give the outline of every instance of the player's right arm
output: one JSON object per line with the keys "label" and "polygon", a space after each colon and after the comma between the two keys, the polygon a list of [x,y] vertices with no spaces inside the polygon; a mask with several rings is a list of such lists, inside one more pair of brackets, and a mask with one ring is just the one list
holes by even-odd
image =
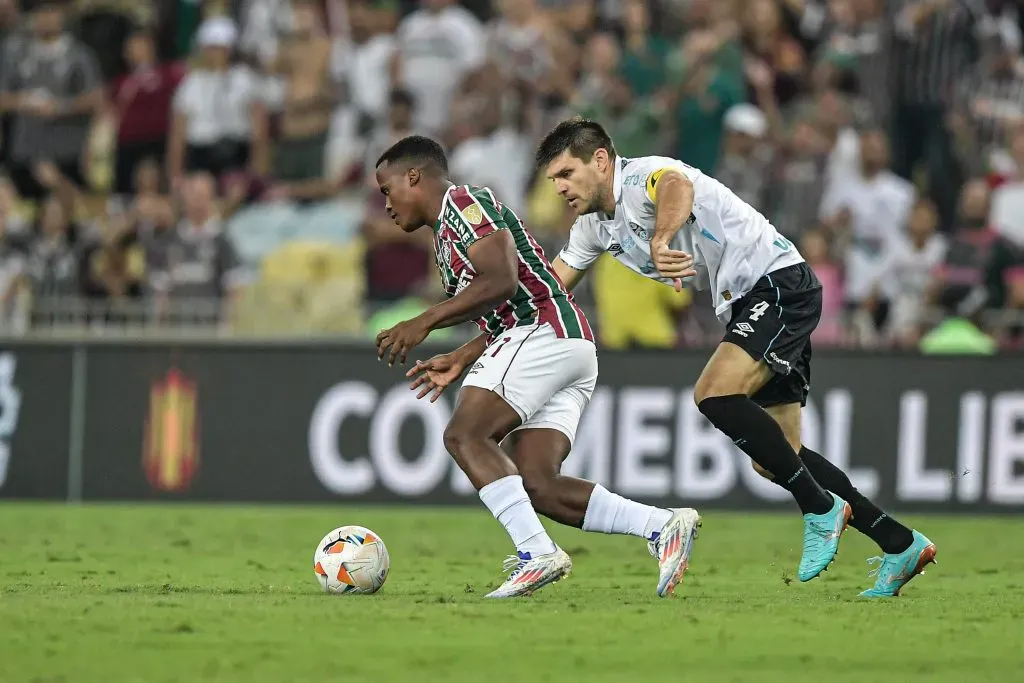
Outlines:
{"label": "player's right arm", "polygon": [[570,230],[568,242],[552,262],[553,269],[566,288],[569,292],[581,281],[589,269],[606,250],[597,233],[595,226],[584,217],[579,217]]}
{"label": "player's right arm", "polygon": [[565,286],[567,290],[572,291],[575,287],[583,278],[587,271],[574,268],[568,265],[562,260],[561,256],[557,256],[552,263],[553,268],[556,274]]}

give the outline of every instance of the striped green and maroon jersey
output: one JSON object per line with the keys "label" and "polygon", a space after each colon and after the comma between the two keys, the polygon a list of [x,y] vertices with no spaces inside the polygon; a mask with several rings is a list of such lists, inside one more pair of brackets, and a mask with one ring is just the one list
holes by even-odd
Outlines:
{"label": "striped green and maroon jersey", "polygon": [[462,291],[476,275],[469,257],[469,248],[479,239],[499,230],[507,230],[513,235],[518,255],[518,288],[514,296],[494,310],[476,321],[481,330],[489,335],[489,340],[514,327],[539,323],[550,324],[559,338],[579,338],[594,341],[591,328],[584,314],[558,277],[542,249],[513,210],[497,201],[490,189],[471,186],[452,186],[446,192],[439,217],[434,226],[435,257],[446,295],[450,298]]}

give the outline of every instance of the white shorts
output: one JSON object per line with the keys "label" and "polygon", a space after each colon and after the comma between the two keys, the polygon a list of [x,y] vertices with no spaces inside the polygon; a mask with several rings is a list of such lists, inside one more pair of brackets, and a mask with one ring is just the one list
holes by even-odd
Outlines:
{"label": "white shorts", "polygon": [[557,337],[552,326],[546,324],[518,327],[503,334],[490,344],[469,372],[462,385],[477,387],[492,391],[502,397],[520,416],[522,423],[516,430],[550,428],[564,433],[572,444],[582,415],[595,389],[598,371],[595,343],[581,339]]}

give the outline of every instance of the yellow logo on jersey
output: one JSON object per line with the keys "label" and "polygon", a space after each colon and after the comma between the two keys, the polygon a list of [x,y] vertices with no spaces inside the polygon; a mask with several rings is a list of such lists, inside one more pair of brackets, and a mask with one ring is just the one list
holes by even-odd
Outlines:
{"label": "yellow logo on jersey", "polygon": [[482,213],[480,208],[478,205],[474,204],[464,209],[463,213],[466,219],[473,225],[479,224],[482,219]]}

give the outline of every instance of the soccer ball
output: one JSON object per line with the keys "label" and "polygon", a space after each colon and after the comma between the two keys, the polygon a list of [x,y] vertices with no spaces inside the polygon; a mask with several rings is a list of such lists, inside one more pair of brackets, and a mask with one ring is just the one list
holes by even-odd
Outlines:
{"label": "soccer ball", "polygon": [[389,554],[383,542],[377,534],[366,528],[358,526],[344,526],[333,530],[322,539],[316,548],[313,561],[314,571],[318,581],[325,592],[336,594],[371,594],[379,590],[386,580],[390,565]]}

